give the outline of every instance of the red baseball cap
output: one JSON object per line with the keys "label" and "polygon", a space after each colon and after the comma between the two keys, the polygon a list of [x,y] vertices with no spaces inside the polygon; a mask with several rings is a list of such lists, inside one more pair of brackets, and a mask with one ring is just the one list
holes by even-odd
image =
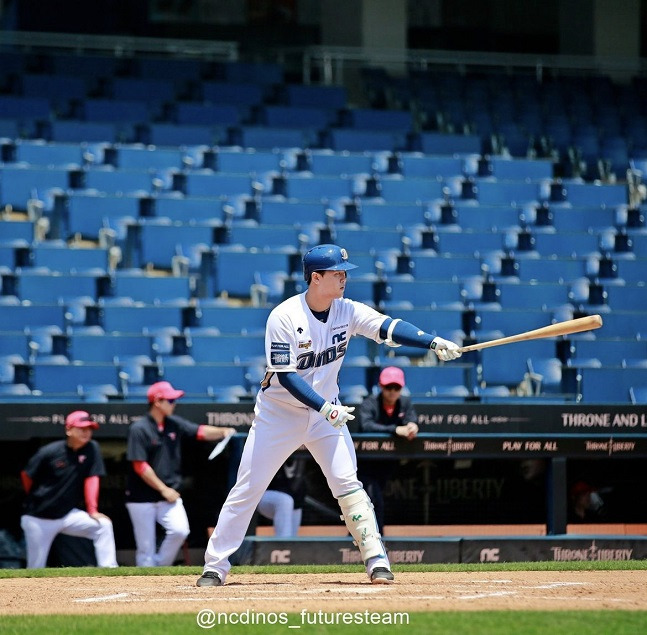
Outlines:
{"label": "red baseball cap", "polygon": [[81,428],[90,427],[97,430],[99,427],[98,423],[94,421],[88,412],[84,411],[74,411],[67,416],[65,422],[66,428],[76,427]]}
{"label": "red baseball cap", "polygon": [[391,366],[383,369],[380,374],[379,379],[379,385],[384,386],[391,384],[396,384],[400,386],[400,387],[404,387],[405,381],[404,373],[401,368]]}
{"label": "red baseball cap", "polygon": [[149,403],[151,403],[159,399],[177,399],[181,397],[185,394],[184,391],[174,389],[170,382],[164,381],[154,383],[150,386],[147,392],[147,396]]}

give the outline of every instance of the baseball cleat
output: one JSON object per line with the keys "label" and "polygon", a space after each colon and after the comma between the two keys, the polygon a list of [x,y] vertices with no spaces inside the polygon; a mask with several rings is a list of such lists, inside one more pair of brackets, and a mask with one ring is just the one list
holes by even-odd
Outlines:
{"label": "baseball cleat", "polygon": [[196,586],[201,587],[211,587],[222,586],[222,581],[217,572],[208,571],[203,573],[201,577],[197,581]]}
{"label": "baseball cleat", "polygon": [[372,584],[390,584],[394,583],[394,576],[392,572],[388,569],[384,567],[377,567],[370,573],[370,579]]}

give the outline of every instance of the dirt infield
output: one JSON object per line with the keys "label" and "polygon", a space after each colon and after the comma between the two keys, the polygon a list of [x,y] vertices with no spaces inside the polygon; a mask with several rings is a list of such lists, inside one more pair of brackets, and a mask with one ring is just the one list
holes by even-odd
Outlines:
{"label": "dirt infield", "polygon": [[0,613],[6,615],[35,614],[100,614],[197,613],[204,608],[219,612],[298,612],[302,611],[347,612],[396,612],[467,610],[596,610],[602,609],[647,610],[647,570],[634,571],[500,572],[437,573],[398,573],[395,585],[371,585],[364,574],[232,574],[223,588],[196,588],[196,576],[169,576],[21,578],[0,580]]}

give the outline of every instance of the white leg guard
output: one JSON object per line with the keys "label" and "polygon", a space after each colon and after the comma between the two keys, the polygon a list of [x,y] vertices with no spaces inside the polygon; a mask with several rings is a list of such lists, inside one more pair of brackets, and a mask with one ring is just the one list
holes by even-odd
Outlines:
{"label": "white leg guard", "polygon": [[342,511],[342,517],[354,540],[354,544],[359,548],[363,560],[366,564],[369,559],[385,555],[386,551],[382,542],[372,504],[364,489],[360,489],[337,499]]}

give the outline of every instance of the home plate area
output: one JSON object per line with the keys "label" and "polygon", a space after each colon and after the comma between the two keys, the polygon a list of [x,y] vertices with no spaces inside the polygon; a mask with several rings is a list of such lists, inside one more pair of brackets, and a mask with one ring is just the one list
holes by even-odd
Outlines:
{"label": "home plate area", "polygon": [[395,612],[466,610],[593,610],[606,609],[647,610],[647,571],[582,571],[560,572],[535,571],[467,572],[396,572],[396,584],[373,586],[362,573],[288,574],[230,574],[226,586],[215,588],[196,588],[196,576],[156,576],[61,578],[22,578],[0,580],[0,602],[4,614],[195,613],[205,609],[221,612],[240,612],[244,611],[297,613],[301,611],[352,612],[360,611]]}

